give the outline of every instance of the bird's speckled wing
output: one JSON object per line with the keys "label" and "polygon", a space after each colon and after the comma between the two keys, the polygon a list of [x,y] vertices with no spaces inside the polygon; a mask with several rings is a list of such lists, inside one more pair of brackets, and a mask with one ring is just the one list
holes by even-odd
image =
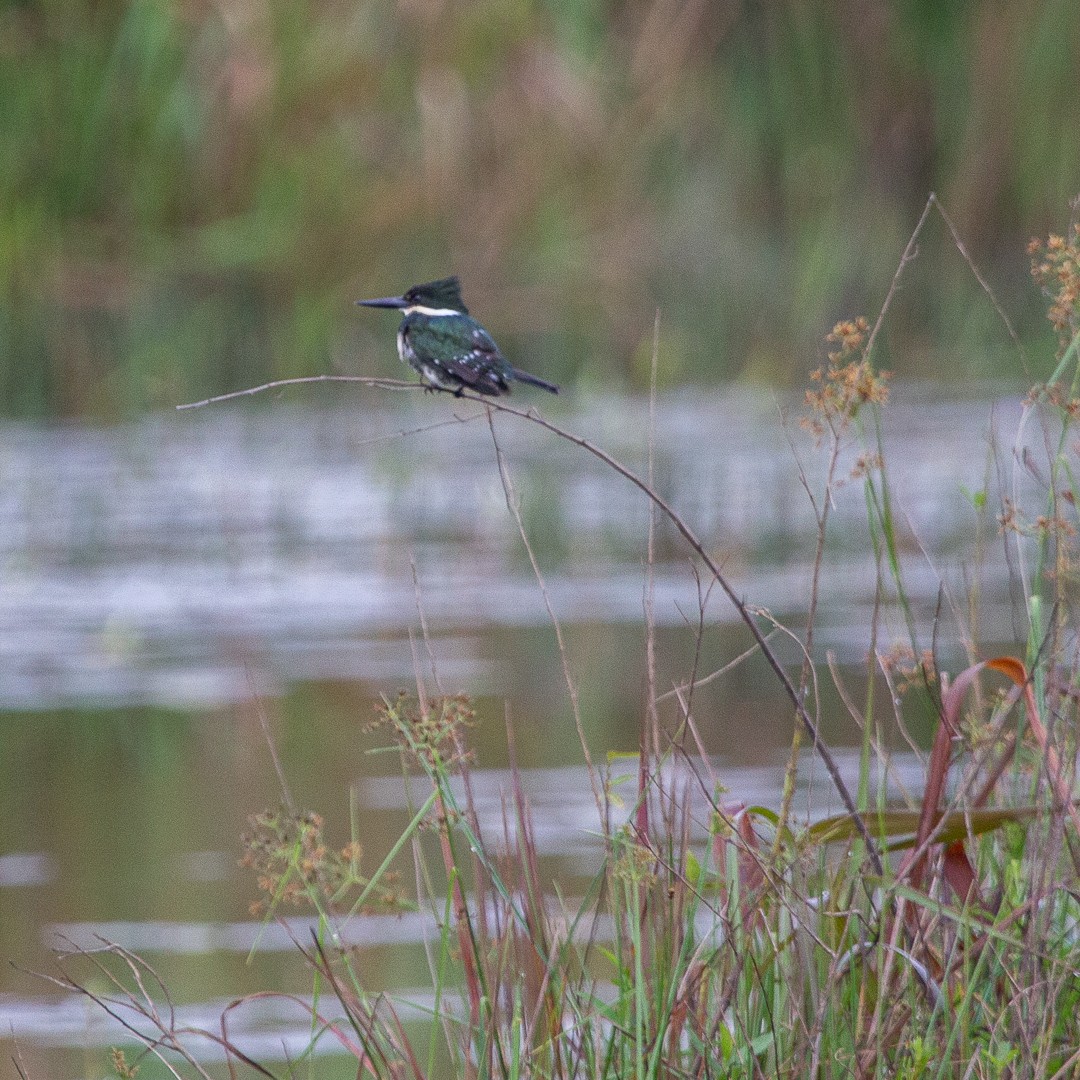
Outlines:
{"label": "bird's speckled wing", "polygon": [[460,315],[411,320],[406,328],[407,345],[416,358],[415,366],[423,372],[425,368],[435,369],[448,376],[448,381],[456,381],[469,388],[481,393],[496,396],[508,392],[507,375],[512,371],[491,336],[469,316]]}

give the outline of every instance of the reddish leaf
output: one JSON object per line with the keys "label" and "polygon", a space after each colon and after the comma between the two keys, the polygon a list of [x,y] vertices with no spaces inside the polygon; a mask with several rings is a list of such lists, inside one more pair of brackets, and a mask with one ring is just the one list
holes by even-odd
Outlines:
{"label": "reddish leaf", "polygon": [[971,903],[985,908],[974,870],[968,858],[962,841],[955,841],[945,847],[943,861],[943,876],[962,903]]}

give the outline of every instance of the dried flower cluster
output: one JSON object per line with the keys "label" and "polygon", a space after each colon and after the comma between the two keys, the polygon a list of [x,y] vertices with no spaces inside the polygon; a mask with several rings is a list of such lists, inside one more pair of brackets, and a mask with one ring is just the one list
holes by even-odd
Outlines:
{"label": "dried flower cluster", "polygon": [[475,711],[469,698],[465,694],[442,696],[420,702],[402,690],[394,700],[384,698],[382,706],[378,707],[376,720],[367,728],[372,731],[387,724],[392,728],[403,750],[429,767],[459,767],[467,757],[461,735],[475,722]]}
{"label": "dried flower cluster", "polygon": [[1080,420],[1080,398],[1070,396],[1067,388],[1056,384],[1036,384],[1030,391],[1024,401],[1024,408],[1031,408],[1041,403],[1045,403],[1058,408],[1072,421]]}
{"label": "dried flower cluster", "polygon": [[892,679],[893,688],[897,695],[903,695],[913,688],[922,689],[937,682],[937,669],[932,650],[924,648],[917,657],[910,643],[898,641],[887,651],[878,655],[878,659],[883,669]]}
{"label": "dried flower cluster", "polygon": [[[1012,500],[1006,497],[1002,501],[1002,512],[997,516],[1001,533],[1014,532],[1023,536],[1043,537],[1052,536],[1060,541],[1071,539],[1077,535],[1077,527],[1064,514],[1052,515],[1038,515],[1033,518],[1025,517],[1017,508]],[[1070,504],[1074,501],[1070,493],[1064,490],[1061,494],[1065,502]]]}
{"label": "dried flower cluster", "polygon": [[1065,351],[1080,328],[1080,223],[1074,225],[1070,238],[1050,234],[1045,242],[1035,237],[1029,244],[1028,251],[1032,258],[1031,273],[1033,278],[1051,302],[1048,317],[1058,334],[1060,347],[1059,356]]}
{"label": "dried flower cluster", "polygon": [[806,391],[806,400],[812,414],[803,424],[818,438],[828,429],[836,433],[855,417],[860,407],[867,403],[885,405],[888,395],[887,382],[890,376],[888,372],[875,372],[862,352],[868,336],[868,324],[864,317],[838,322],[825,340],[834,347],[828,354],[828,364],[811,372],[809,379],[820,386]]}
{"label": "dried flower cluster", "polygon": [[[245,853],[239,865],[256,872],[258,887],[265,897],[251,905],[253,916],[263,916],[282,903],[297,905],[307,902],[315,906],[335,907],[343,903],[351,892],[368,884],[358,871],[363,848],[355,841],[338,850],[328,847],[323,836],[323,818],[311,811],[291,812],[284,809],[254,815],[250,818],[251,832],[243,837]],[[390,889],[380,886],[363,910],[383,910],[400,908],[401,898]],[[390,885],[392,877],[385,874],[382,881]]]}
{"label": "dried flower cluster", "polygon": [[620,839],[621,843],[615,847],[616,852],[611,865],[612,876],[627,886],[636,885],[643,888],[651,888],[658,881],[656,855],[649,847],[639,842],[635,837],[632,829],[628,826],[621,830]]}

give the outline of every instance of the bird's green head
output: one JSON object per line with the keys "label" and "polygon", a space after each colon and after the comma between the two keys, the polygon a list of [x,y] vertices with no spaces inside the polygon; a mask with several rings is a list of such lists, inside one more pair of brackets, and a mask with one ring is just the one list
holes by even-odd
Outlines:
{"label": "bird's green head", "polygon": [[408,312],[415,309],[424,312],[455,312],[468,315],[468,311],[461,297],[459,278],[452,276],[422,284],[414,285],[401,296],[357,301],[359,305],[402,309]]}
{"label": "bird's green head", "polygon": [[453,309],[463,314],[469,314],[461,296],[459,279],[454,275],[423,284],[413,286],[404,295],[404,299],[412,306],[440,309]]}

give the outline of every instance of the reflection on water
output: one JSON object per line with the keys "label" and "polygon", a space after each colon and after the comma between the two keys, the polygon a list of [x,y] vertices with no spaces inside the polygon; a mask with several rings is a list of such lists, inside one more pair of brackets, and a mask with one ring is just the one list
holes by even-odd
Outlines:
{"label": "reflection on water", "polygon": [[[0,598],[0,708],[36,709],[64,704],[203,706],[247,698],[253,672],[264,691],[300,679],[408,679],[412,660],[400,641],[415,624],[418,592],[433,633],[454,638],[439,653],[447,678],[469,684],[482,674],[472,634],[499,626],[545,625],[548,615],[505,506],[486,422],[461,423],[394,438],[454,412],[475,417],[476,407],[427,398],[404,412],[233,405],[162,417],[111,430],[9,426],[0,463],[0,552],[5,570]],[[754,603],[797,617],[805,601],[815,520],[773,398],[731,391],[713,398],[673,398],[658,409],[656,474],[659,488],[730,568],[735,585]],[[641,494],[585,453],[524,422],[504,417],[497,421],[558,618],[571,623],[640,622],[642,607],[641,561],[647,508]],[[971,559],[975,516],[961,492],[982,489],[988,472],[989,406],[935,401],[929,392],[909,391],[886,411],[885,445],[896,503],[933,563],[911,542],[904,563],[908,594],[917,602],[935,599],[941,581]],[[860,647],[877,575],[868,551],[862,487],[852,483],[838,495],[825,577],[826,645]],[[638,401],[605,401],[563,420],[644,472],[645,407]],[[698,605],[684,550],[669,530],[657,579],[656,618],[676,626]],[[986,631],[996,638],[1011,636],[999,589],[983,594]],[[788,426],[813,488],[824,462],[795,423]],[[995,406],[999,438],[1008,446],[1019,414],[1016,403]],[[1000,545],[989,545],[985,579],[1001,582]],[[709,605],[708,620],[733,620],[733,611],[717,597]]]}
{"label": "reflection on water", "polygon": [[[571,885],[596,869],[599,830],[545,604],[504,499],[488,427],[474,406],[419,394],[400,409],[221,406],[108,430],[6,426],[0,454],[0,815],[0,954],[39,971],[57,932],[80,942],[99,934],[160,951],[173,989],[212,1018],[216,1000],[267,986],[305,987],[284,932],[245,921],[254,885],[235,865],[246,817],[280,798],[257,713],[272,727],[297,800],[346,823],[348,790],[372,860],[381,859],[408,820],[408,791],[390,756],[368,757],[379,738],[361,732],[377,693],[412,684],[417,671],[477,697],[479,769],[474,778],[484,827],[501,832],[508,707],[541,852]],[[648,508],[641,494],[582,451],[514,418],[498,417],[495,424],[581,691],[583,722],[595,753],[634,749],[643,693],[643,557]],[[817,495],[824,457],[769,396],[732,392],[665,399],[657,410],[656,485],[723,562],[739,594],[799,627],[811,572],[815,522],[799,470]],[[897,393],[882,419],[905,585],[923,645],[939,612],[938,647],[957,660],[969,593],[978,586],[977,641],[1015,641],[1003,541],[997,535],[993,486],[981,535],[968,494],[997,483],[988,437],[992,427],[1008,473],[1019,402],[950,403],[916,387]],[[695,710],[715,767],[734,800],[776,805],[792,719],[764,665],[755,660],[699,691]],[[862,663],[874,604],[881,608],[880,648],[908,632],[871,555],[862,485],[855,480],[837,491],[824,567],[817,650]],[[661,523],[654,583],[660,687],[685,678],[694,660],[700,596],[680,537]],[[0,977],[0,1027],[27,1045],[93,1045],[116,1038],[79,1003],[41,996],[41,984],[3,965]],[[602,400],[560,419],[644,474],[647,408],[641,401]],[[697,672],[720,669],[748,645],[730,605],[715,593],[703,600],[706,632]],[[371,948],[414,945],[425,931],[422,917],[359,927]],[[859,735],[823,678],[822,716],[827,738],[853,744]],[[801,813],[832,810],[830,788],[807,759]],[[917,759],[898,753],[893,760],[896,791],[921,785]],[[305,1038],[302,1016],[267,1021],[279,1048],[291,1025]],[[396,986],[420,983],[424,971],[405,956]],[[776,646],[794,665],[798,647],[778,635]],[[858,757],[840,749],[842,768],[853,777]],[[848,476],[860,448],[849,447],[840,471]],[[249,969],[241,959],[257,940],[260,951]],[[419,605],[429,641],[418,640]]]}
{"label": "reflection on water", "polygon": [[55,878],[56,870],[54,861],[45,851],[31,853],[11,853],[0,855],[0,887],[27,886],[36,886],[48,884]]}
{"label": "reflection on water", "polygon": [[[57,998],[27,999],[0,999],[0,1024],[5,1035],[22,1047],[107,1049],[132,1044],[131,1029],[153,1038],[161,1032],[131,1010],[119,1007],[114,1018],[76,993]],[[316,1002],[312,997],[300,995],[296,1000],[266,998],[248,1002],[229,1013],[228,1035],[233,1047],[259,1062],[295,1061],[308,1051],[312,1040],[312,1009],[326,1022],[348,1021],[343,1009],[332,995],[324,995]],[[220,1035],[222,1013],[234,1002],[225,997],[192,1005],[180,1005],[170,1014],[179,1028],[190,1033],[184,1041],[186,1049],[202,1064],[227,1061],[223,1048],[211,1037],[197,1037],[196,1030]],[[395,1012],[404,1022],[429,1018],[436,1004],[433,992],[414,988],[395,1000]],[[316,1042],[314,1054],[342,1053],[344,1048],[328,1035]]]}

